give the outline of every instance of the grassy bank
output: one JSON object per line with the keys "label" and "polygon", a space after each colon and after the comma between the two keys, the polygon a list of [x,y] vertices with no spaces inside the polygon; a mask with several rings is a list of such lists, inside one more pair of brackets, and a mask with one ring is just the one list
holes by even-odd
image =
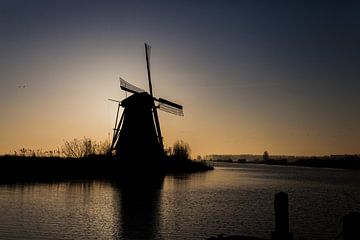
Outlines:
{"label": "grassy bank", "polygon": [[41,157],[4,156],[0,157],[0,182],[13,181],[40,181],[63,180],[78,180],[101,179],[114,179],[125,176],[135,176],[140,179],[143,177],[146,178],[153,175],[162,175],[174,173],[192,173],[212,170],[212,167],[202,162],[197,162],[189,160],[183,161],[177,161],[166,159],[154,165],[152,160],[139,162],[135,161],[130,164],[126,164],[113,157],[94,155],[89,157],[79,158]]}

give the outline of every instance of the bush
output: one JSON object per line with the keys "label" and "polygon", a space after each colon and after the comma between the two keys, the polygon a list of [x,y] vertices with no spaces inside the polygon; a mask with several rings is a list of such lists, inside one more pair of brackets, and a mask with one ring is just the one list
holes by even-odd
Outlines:
{"label": "bush", "polygon": [[269,159],[269,155],[268,151],[265,151],[263,154],[263,161],[268,161]]}
{"label": "bush", "polygon": [[87,157],[91,155],[104,155],[109,152],[110,146],[110,145],[108,141],[97,143],[89,138],[84,137],[82,140],[76,138],[70,141],[65,141],[63,146],[62,147],[62,152],[63,156],[73,158],[78,158]]}
{"label": "bush", "polygon": [[181,140],[179,140],[174,143],[173,147],[170,152],[171,152],[171,154],[170,156],[175,160],[182,161],[189,160],[190,158],[190,154],[191,152],[189,144]]}

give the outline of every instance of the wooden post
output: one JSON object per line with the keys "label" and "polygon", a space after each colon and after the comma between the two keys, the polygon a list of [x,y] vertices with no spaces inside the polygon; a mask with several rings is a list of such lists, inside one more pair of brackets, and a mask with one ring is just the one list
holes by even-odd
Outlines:
{"label": "wooden post", "polygon": [[274,240],[290,240],[292,239],[292,235],[289,231],[289,224],[288,203],[288,196],[287,194],[283,192],[278,192],[280,193],[275,194],[274,206],[275,214],[275,230],[271,235],[271,239]]}
{"label": "wooden post", "polygon": [[352,212],[344,216],[343,221],[343,239],[346,240],[359,240],[360,238],[360,213],[358,212]]}

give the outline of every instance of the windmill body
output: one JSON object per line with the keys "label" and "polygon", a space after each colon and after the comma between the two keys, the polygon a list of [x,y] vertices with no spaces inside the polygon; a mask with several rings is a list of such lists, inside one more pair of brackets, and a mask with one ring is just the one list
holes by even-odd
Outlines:
{"label": "windmill body", "polygon": [[125,161],[130,164],[137,162],[153,163],[162,160],[163,149],[157,135],[156,127],[153,118],[153,98],[148,93],[144,92],[142,93],[136,93],[121,102],[121,106],[124,107],[123,115],[123,119],[115,147],[116,155],[123,161]]}
{"label": "windmill body", "polygon": [[[120,88],[125,91],[134,94],[121,101],[118,102],[118,109],[116,117],[114,132],[111,149],[120,160],[128,165],[132,165],[136,166],[139,162],[143,166],[157,166],[164,157],[164,151],[163,142],[157,110],[158,109],[177,115],[183,115],[183,110],[182,106],[162,98],[157,98],[153,96],[150,71],[149,54],[149,46],[145,44],[146,57],[148,74],[149,86],[150,93],[145,92],[144,90],[137,87],[120,78]],[[121,117],[118,121],[119,107],[125,108]]]}

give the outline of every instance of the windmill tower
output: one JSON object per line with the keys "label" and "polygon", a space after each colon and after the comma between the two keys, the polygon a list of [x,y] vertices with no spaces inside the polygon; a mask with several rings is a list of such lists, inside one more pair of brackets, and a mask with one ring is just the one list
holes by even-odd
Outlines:
{"label": "windmill tower", "polygon": [[[150,61],[149,57],[150,53],[150,46],[145,43],[146,62],[149,87],[149,93],[140,88],[137,87],[120,78],[120,88],[127,92],[132,93],[132,95],[123,100],[118,102],[118,107],[116,116],[114,132],[111,147],[111,151],[114,151],[116,156],[121,160],[129,164],[133,163],[135,164],[140,161],[143,163],[153,164],[160,161],[164,156],[164,150],[163,141],[157,109],[177,115],[183,116],[183,107],[177,104],[162,98],[157,98],[153,96],[150,68]],[[124,108],[122,115],[118,120],[120,106]]]}

